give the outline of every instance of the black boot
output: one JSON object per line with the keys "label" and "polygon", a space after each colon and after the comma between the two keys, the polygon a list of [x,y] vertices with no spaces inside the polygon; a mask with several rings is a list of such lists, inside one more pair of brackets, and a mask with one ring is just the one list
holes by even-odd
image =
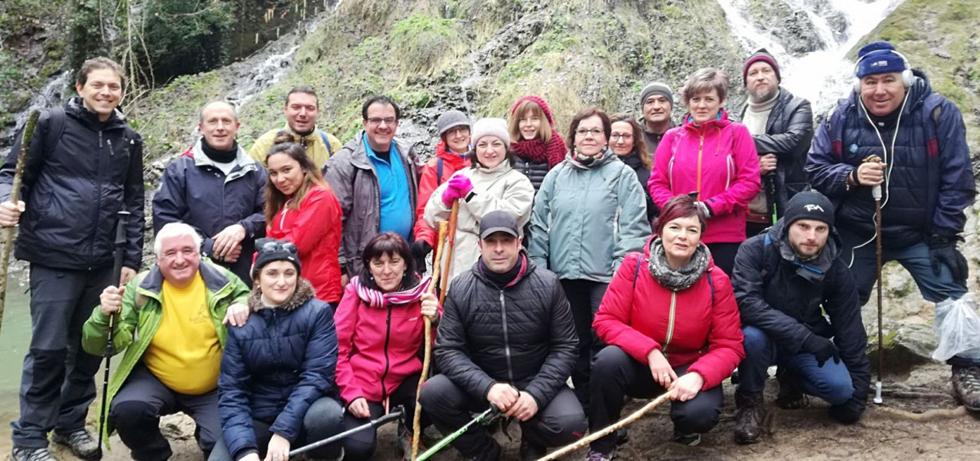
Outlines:
{"label": "black boot", "polygon": [[762,432],[762,427],[765,416],[764,399],[761,393],[754,395],[743,395],[736,392],[735,397],[737,410],[736,415],[736,420],[734,432],[734,438],[737,444],[749,444],[758,442]]}
{"label": "black boot", "polygon": [[778,407],[784,409],[797,409],[806,408],[809,403],[808,397],[804,394],[801,379],[798,374],[790,370],[779,367],[777,371],[776,377],[779,384],[779,390],[777,398],[775,402]]}
{"label": "black boot", "polygon": [[952,368],[952,385],[956,399],[965,407],[972,412],[980,412],[980,366],[963,367],[954,365]]}

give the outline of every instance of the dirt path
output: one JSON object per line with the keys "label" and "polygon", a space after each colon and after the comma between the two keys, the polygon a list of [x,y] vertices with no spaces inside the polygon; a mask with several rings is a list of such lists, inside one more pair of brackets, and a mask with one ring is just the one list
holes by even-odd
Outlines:
{"label": "dirt path", "polygon": [[[867,460],[903,459],[980,460],[980,419],[969,415],[941,416],[928,421],[913,421],[872,405],[859,423],[849,426],[838,425],[827,416],[825,404],[811,399],[811,407],[800,410],[782,410],[770,405],[772,415],[770,431],[760,443],[748,446],[735,445],[732,439],[734,420],[733,387],[726,383],[726,405],[719,425],[705,436],[698,447],[681,446],[669,441],[672,430],[665,407],[637,422],[630,430],[630,442],[620,448],[618,460],[674,460],[687,459],[710,460]],[[949,367],[932,364],[917,368],[901,383],[886,383],[886,405],[891,408],[920,413],[933,409],[953,410],[957,406],[949,394]],[[203,459],[193,440],[193,426],[188,418],[179,415],[165,418],[162,423],[163,431],[171,439],[175,461],[189,461]],[[393,430],[383,430],[377,460],[388,461],[399,460]],[[505,459],[516,459],[519,428],[512,424],[512,442],[501,434],[496,435],[505,447]],[[113,450],[103,458],[107,461],[129,460],[129,453],[115,435],[112,441]],[[0,451],[9,453],[9,428],[5,428],[0,435]],[[454,461],[462,458],[450,451],[436,458],[440,461]],[[55,455],[62,460],[73,459],[69,452],[56,448]],[[634,401],[627,408],[627,412],[637,408],[644,402]],[[583,451],[565,459],[583,459]],[[771,379],[769,392],[774,392],[774,383]]]}

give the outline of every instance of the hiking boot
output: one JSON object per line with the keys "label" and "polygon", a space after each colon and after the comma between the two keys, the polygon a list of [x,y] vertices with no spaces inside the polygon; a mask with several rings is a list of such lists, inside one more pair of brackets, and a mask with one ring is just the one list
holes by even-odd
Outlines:
{"label": "hiking boot", "polygon": [[58,461],[51,454],[47,447],[37,448],[18,448],[14,447],[12,451],[11,458],[14,461]]}
{"label": "hiking boot", "polygon": [[617,430],[614,434],[616,439],[616,445],[619,446],[626,444],[629,440],[629,433],[627,428],[622,428]]}
{"label": "hiking boot", "polygon": [[594,450],[590,449],[587,454],[585,461],[610,461],[613,459],[612,454],[604,454]]}
{"label": "hiking boot", "polygon": [[980,366],[963,367],[953,366],[951,380],[955,398],[970,411],[975,412],[980,412]]}
{"label": "hiking boot", "polygon": [[56,443],[69,447],[75,456],[84,460],[92,461],[101,459],[102,453],[97,441],[86,429],[82,428],[68,434],[63,434],[56,431],[53,434],[51,440]]}
{"label": "hiking boot", "polygon": [[680,432],[675,429],[673,435],[672,440],[673,442],[692,447],[699,445],[701,441],[701,434],[697,433],[687,434]]}
{"label": "hiking boot", "polygon": [[734,438],[736,443],[741,444],[749,444],[758,442],[762,432],[762,426],[765,415],[764,402],[762,394],[748,396],[740,394],[736,392],[735,397],[737,410],[736,413],[736,421],[734,431]]}
{"label": "hiking boot", "polygon": [[545,456],[547,452],[546,447],[536,444],[524,437],[522,437],[519,452],[520,461],[533,461],[541,458]]}
{"label": "hiking boot", "polygon": [[777,370],[776,378],[779,384],[779,391],[775,403],[779,408],[789,410],[806,408],[809,404],[809,398],[804,394],[801,379],[798,374],[788,370],[784,371],[782,367]]}

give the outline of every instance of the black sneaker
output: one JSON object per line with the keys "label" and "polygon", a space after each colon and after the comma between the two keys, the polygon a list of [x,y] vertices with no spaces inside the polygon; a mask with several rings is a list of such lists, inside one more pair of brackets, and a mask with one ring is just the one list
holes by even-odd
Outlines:
{"label": "black sneaker", "polygon": [[101,459],[102,453],[98,445],[97,441],[87,430],[83,428],[67,434],[63,434],[56,432],[53,433],[51,440],[56,443],[69,447],[75,456],[84,460],[93,461]]}
{"label": "black sneaker", "polygon": [[685,434],[680,432],[675,429],[672,439],[672,441],[680,444],[692,447],[699,445],[701,441],[701,434],[697,433],[689,434]]}
{"label": "black sneaker", "polygon": [[37,448],[18,448],[14,447],[12,451],[11,458],[14,461],[58,461],[51,454],[47,447]]}
{"label": "black sneaker", "polygon": [[953,366],[952,371],[952,386],[956,399],[969,410],[973,412],[980,412],[980,367],[976,366],[966,367]]}

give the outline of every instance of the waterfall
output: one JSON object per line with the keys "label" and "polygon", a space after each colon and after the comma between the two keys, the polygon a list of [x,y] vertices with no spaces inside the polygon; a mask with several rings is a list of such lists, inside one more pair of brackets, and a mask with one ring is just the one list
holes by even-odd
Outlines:
{"label": "waterfall", "polygon": [[[733,34],[743,46],[746,55],[759,48],[766,48],[779,62],[783,86],[795,94],[811,101],[815,114],[822,114],[831,109],[837,99],[846,96],[852,87],[854,63],[846,54],[885,18],[904,0],[881,0],[865,1],[843,0],[779,0],[769,8],[788,11],[788,20],[778,25],[753,19],[748,0],[718,0]],[[804,38],[786,32],[786,27],[802,25],[810,34]],[[814,50],[801,53],[792,52],[810,45]]]}

